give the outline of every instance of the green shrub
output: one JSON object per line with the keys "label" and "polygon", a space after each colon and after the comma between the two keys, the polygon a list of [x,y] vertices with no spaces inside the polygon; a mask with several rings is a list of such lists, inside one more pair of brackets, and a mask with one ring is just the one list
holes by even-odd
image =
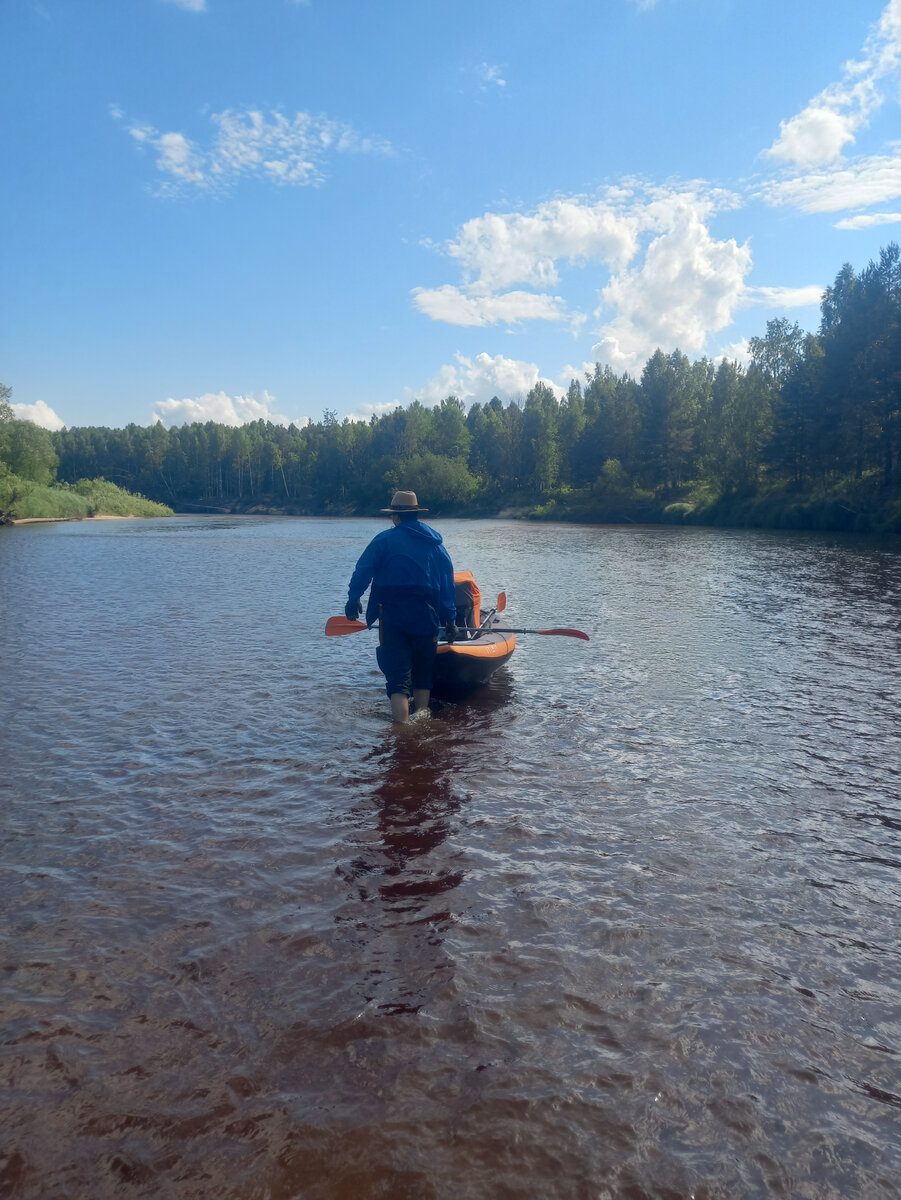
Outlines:
{"label": "green shrub", "polygon": [[46,486],[6,472],[0,474],[0,513],[14,519],[82,519],[97,515],[139,517],[152,517],[172,515],[172,510],[166,506],[129,493],[106,480],[82,480],[73,486],[66,484]]}

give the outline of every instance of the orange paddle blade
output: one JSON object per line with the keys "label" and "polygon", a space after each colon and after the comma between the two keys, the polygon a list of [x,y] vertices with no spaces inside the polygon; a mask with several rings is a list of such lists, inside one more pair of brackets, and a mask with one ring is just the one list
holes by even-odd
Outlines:
{"label": "orange paddle blade", "polygon": [[325,632],[326,636],[338,636],[356,633],[361,631],[367,629],[366,623],[362,621],[350,620],[342,616],[336,616],[328,619],[326,625]]}
{"label": "orange paddle blade", "polygon": [[507,598],[505,592],[500,592],[498,595],[496,605],[496,612],[501,613],[505,611]]}

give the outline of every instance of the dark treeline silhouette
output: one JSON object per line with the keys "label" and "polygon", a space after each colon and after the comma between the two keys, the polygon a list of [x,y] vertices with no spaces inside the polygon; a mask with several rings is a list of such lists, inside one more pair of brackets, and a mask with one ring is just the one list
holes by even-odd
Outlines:
{"label": "dark treeline silhouette", "polygon": [[750,366],[655,351],[637,380],[598,366],[559,398],[540,382],[524,397],[505,403],[497,397],[469,408],[452,395],[433,410],[416,403],[367,422],[339,421],[333,412],[302,428],[259,421],[236,428],[210,422],[179,427],[73,428],[52,435],[62,481],[100,476],[178,509],[261,507],[299,513],[373,513],[397,485],[424,496],[434,513],[503,513],[589,520],[680,520],[822,528],[901,528],[901,252],[893,242],[859,274],[846,264],[823,295],[820,330],[814,335],[783,319],[768,322],[764,336],[752,339]]}

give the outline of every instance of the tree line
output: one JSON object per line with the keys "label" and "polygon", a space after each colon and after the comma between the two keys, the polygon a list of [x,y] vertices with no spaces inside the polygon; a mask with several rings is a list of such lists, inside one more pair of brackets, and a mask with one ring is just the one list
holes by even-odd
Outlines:
{"label": "tree line", "polygon": [[333,411],[303,428],[258,421],[237,428],[209,422],[178,427],[75,428],[48,435],[62,481],[100,476],[178,509],[261,507],[310,514],[376,512],[398,485],[416,490],[435,513],[501,513],[594,520],[712,520],[724,523],[901,529],[901,250],[893,242],[859,273],[846,263],[823,295],[819,330],[810,334],[786,320],[770,320],[763,336],[750,340],[750,365],[655,351],[637,379],[597,365],[561,397],[541,382],[520,399],[466,405],[453,395],[431,409],[417,402],[366,422],[339,420]]}

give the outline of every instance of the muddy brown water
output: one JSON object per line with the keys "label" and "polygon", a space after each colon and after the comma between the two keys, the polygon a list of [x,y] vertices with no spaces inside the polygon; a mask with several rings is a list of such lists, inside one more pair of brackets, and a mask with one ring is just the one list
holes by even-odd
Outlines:
{"label": "muddy brown water", "polygon": [[350,569],[379,522],[179,517],[175,519],[19,527],[0,531],[0,727],[2,1114],[0,1195],[33,1198],[175,1197],[270,1200],[388,1197],[433,1198],[897,1198],[901,1176],[901,907],[901,544],[781,533],[437,521],[458,567],[473,569],[486,595],[507,590],[511,624],[583,627],[592,641],[522,636],[510,665],[467,703],[447,705],[401,734],[390,731],[370,634],[324,639],[324,620],[341,610]]}

